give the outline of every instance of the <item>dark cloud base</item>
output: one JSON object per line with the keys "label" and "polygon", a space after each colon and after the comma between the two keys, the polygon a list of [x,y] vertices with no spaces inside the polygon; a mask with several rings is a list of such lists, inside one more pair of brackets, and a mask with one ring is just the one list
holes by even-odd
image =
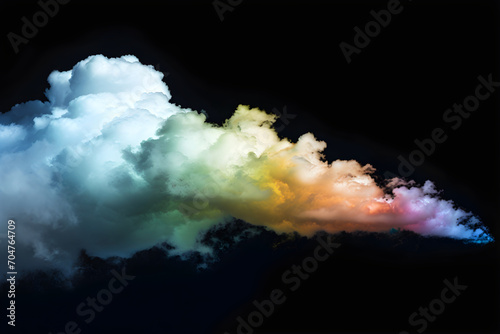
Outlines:
{"label": "dark cloud base", "polygon": [[[494,315],[498,310],[480,302],[483,293],[490,294],[495,275],[493,246],[470,244],[448,238],[424,237],[409,231],[389,233],[342,233],[333,235],[333,240],[342,245],[293,292],[282,280],[283,273],[313,254],[318,241],[296,235],[280,234],[242,222],[231,224],[212,228],[205,236],[204,243],[215,248],[214,256],[211,260],[194,253],[182,259],[178,256],[168,256],[168,244],[138,252],[129,259],[89,257],[83,249],[78,261],[78,273],[69,281],[58,271],[39,271],[30,273],[18,282],[18,318],[16,330],[26,333],[59,333],[68,321],[75,320],[84,333],[143,333],[146,328],[148,333],[236,333],[237,316],[245,317],[255,309],[251,301],[269,298],[270,291],[277,288],[285,291],[287,299],[259,329],[258,333],[314,333],[326,328],[336,332],[365,332],[375,328],[385,328],[386,332],[394,332],[408,328],[408,316],[434,298],[440,291],[443,279],[451,280],[456,276],[474,292],[461,296],[460,306],[453,309],[453,319],[444,316],[432,326],[433,330],[445,329],[449,331],[492,331]],[[136,276],[122,292],[114,296],[112,302],[88,324],[76,312],[77,306],[107,286],[112,277],[111,270],[121,271],[125,266],[127,274]],[[414,300],[414,308],[409,308],[407,299]],[[242,239],[235,243],[234,235],[240,235]],[[211,262],[209,267],[203,268],[207,261]],[[1,294],[6,293],[4,283]],[[324,232],[317,236],[328,237]]]}

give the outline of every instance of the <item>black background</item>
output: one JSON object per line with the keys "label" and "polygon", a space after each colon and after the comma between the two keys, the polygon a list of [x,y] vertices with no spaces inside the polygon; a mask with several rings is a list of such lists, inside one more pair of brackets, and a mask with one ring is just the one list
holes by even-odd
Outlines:
{"label": "black background", "polygon": [[[353,44],[354,26],[362,27],[371,20],[370,11],[387,8],[387,1],[244,1],[220,20],[210,1],[123,2],[71,0],[16,54],[6,37],[9,32],[20,34],[23,15],[29,18],[40,9],[35,1],[3,1],[0,8],[1,42],[1,72],[0,111],[7,112],[14,104],[43,97],[47,77],[52,70],[68,70],[77,62],[95,53],[113,57],[133,53],[145,64],[153,65],[168,74],[164,80],[172,92],[174,103],[209,113],[209,121],[220,123],[241,103],[269,111],[286,109],[296,116],[279,134],[294,139],[309,131],[328,143],[326,159],[353,159],[375,166],[380,177],[387,171],[397,174],[399,154],[407,157],[416,147],[413,140],[427,138],[435,127],[445,128],[449,138],[410,176],[419,183],[432,179],[444,197],[477,214],[496,236],[499,198],[498,123],[499,92],[486,101],[455,131],[441,119],[445,110],[474,92],[480,75],[498,78],[499,4],[491,1],[402,1],[403,9],[348,65],[338,45],[343,41]],[[499,330],[498,250],[496,244],[479,247],[443,240],[427,240],[413,236],[403,240],[370,236],[344,236],[341,249],[279,307],[255,332],[262,333],[309,333],[374,332],[393,333],[410,329],[407,316],[439,296],[444,280],[457,277],[469,288],[430,325],[426,332],[494,332]],[[267,298],[273,288],[285,287],[279,277],[291,265],[310,255],[316,242],[300,239],[278,251],[272,246],[277,237],[265,232],[263,238],[251,239],[222,254],[221,260],[205,271],[198,271],[192,262],[167,259],[154,250],[137,256],[128,266],[136,269],[136,280],[89,325],[82,325],[82,333],[103,333],[112,330],[124,333],[235,333],[237,315],[245,316],[253,309],[252,300]],[[72,290],[57,289],[37,275],[24,281],[25,293],[19,292],[18,333],[57,333],[75,316],[75,305],[105,286],[110,277],[108,265],[87,258],[87,265],[100,267],[93,279],[86,277]]]}

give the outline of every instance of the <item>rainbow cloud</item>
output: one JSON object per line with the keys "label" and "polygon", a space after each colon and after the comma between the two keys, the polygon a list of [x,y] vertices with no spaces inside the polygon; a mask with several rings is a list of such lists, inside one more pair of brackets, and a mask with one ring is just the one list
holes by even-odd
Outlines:
{"label": "rainbow cloud", "polygon": [[55,266],[62,268],[71,267],[82,248],[95,257],[129,256],[135,252],[165,242],[175,247],[174,253],[181,254],[191,251],[208,252],[212,250],[200,242],[203,233],[218,224],[231,222],[233,217],[280,232],[297,232],[308,237],[319,231],[389,231],[392,227],[410,230],[423,235],[443,236],[485,243],[493,240],[476,216],[455,207],[453,202],[440,199],[432,182],[428,181],[422,186],[396,178],[382,189],[371,176],[375,169],[352,160],[327,162],[321,153],[327,145],[309,133],[302,135],[296,143],[278,136],[273,126],[277,116],[241,104],[223,126],[207,123],[205,115],[173,104],[162,74],[130,55],[111,59],[98,55],[85,59],[66,72],[53,71],[48,79],[50,87],[46,92],[47,102],[32,101],[14,106],[11,111],[0,116],[0,165],[4,167],[0,177],[1,217],[16,219],[19,249],[28,268]]}

